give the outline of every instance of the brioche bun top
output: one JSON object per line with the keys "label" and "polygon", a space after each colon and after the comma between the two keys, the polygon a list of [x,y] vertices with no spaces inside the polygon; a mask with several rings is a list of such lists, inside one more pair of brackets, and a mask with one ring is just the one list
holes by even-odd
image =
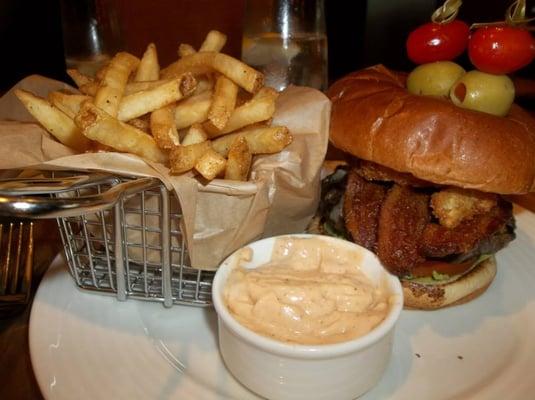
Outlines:
{"label": "brioche bun top", "polygon": [[398,171],[410,173],[418,178],[438,184],[455,186],[502,194],[518,194],[535,190],[535,120],[525,111],[514,103],[506,118],[461,108],[446,99],[409,94],[405,87],[405,76],[391,71],[380,65],[350,74],[334,83],[328,90],[328,95],[332,101],[330,140],[334,146],[354,156],[380,164]]}

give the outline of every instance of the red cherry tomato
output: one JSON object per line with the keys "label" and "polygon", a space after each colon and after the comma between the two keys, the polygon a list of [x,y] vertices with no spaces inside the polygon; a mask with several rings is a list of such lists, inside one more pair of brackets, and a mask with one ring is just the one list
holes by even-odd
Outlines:
{"label": "red cherry tomato", "polygon": [[451,22],[442,24],[433,22],[422,25],[410,33],[406,43],[407,52],[410,60],[417,64],[421,64],[438,61],[449,61],[454,59],[463,53],[467,45],[469,36],[469,28],[467,24],[458,20],[454,20]]}
{"label": "red cherry tomato", "polygon": [[535,41],[529,31],[520,28],[505,26],[494,26],[484,27],[477,30],[472,34],[469,41],[468,50],[469,57],[473,65],[478,69],[483,72],[494,74],[507,74],[515,71],[529,64],[535,57]]}

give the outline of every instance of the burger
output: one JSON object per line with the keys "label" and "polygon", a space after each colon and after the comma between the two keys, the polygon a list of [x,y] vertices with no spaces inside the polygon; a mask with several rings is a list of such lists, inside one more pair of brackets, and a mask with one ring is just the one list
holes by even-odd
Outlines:
{"label": "burger", "polygon": [[467,302],[485,291],[496,275],[496,261],[494,254],[515,238],[515,223],[511,204],[502,195],[525,193],[535,189],[535,122],[527,112],[514,104],[506,117],[464,109],[445,99],[409,94],[405,88],[405,77],[382,66],[375,66],[349,75],[334,83],[327,92],[332,104],[330,143],[346,155],[346,163],[323,180],[321,201],[316,226],[324,233],[344,237],[373,251],[388,270],[399,277],[404,289],[406,308],[432,309]]}

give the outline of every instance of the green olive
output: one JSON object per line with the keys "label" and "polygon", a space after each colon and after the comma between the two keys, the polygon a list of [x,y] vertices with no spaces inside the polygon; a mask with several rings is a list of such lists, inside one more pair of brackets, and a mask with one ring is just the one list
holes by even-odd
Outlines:
{"label": "green olive", "polygon": [[468,109],[480,111],[499,116],[503,116],[507,115],[514,100],[515,94],[514,84],[508,76],[504,75],[497,75],[485,73],[477,70],[474,70],[467,73],[458,80],[453,86],[450,93],[450,97],[455,105]]}
{"label": "green olive", "polygon": [[410,93],[420,95],[424,95],[448,97],[451,87],[465,72],[463,68],[454,62],[448,61],[440,61],[431,63],[423,64],[415,68],[409,75],[407,79],[407,88]]}

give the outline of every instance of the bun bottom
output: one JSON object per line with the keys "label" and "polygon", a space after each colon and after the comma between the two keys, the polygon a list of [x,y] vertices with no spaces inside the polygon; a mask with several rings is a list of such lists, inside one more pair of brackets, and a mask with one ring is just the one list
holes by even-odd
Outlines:
{"label": "bun bottom", "polygon": [[[495,257],[493,256],[479,264],[467,274],[452,282],[441,285],[426,285],[400,279],[403,288],[405,309],[433,310],[445,307],[462,304],[471,301],[483,293],[491,284],[496,274],[497,267]],[[320,223],[321,219],[319,216],[315,216],[305,231],[312,234],[327,234]]]}
{"label": "bun bottom", "polygon": [[410,309],[431,310],[465,303],[474,299],[483,293],[489,287],[495,276],[497,268],[494,255],[478,265],[467,274],[452,282],[441,285],[426,285],[404,280],[401,280],[404,294],[404,309]]}

